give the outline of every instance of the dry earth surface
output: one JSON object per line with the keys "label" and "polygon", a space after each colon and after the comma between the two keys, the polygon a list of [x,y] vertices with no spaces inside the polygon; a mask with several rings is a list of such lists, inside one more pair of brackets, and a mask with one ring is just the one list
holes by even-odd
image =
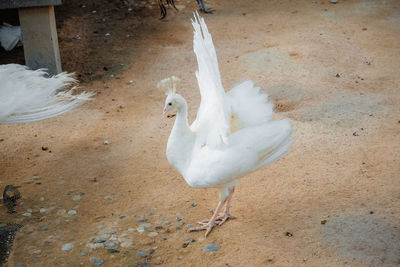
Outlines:
{"label": "dry earth surface", "polygon": [[[205,239],[203,233],[187,233],[187,226],[210,216],[210,211],[217,203],[217,189],[191,189],[165,159],[165,148],[173,120],[161,116],[165,95],[155,87],[158,81],[173,74],[182,78],[179,92],[188,100],[190,120],[194,119],[200,98],[195,78],[196,62],[192,47],[192,31],[190,19],[197,6],[194,0],[176,0],[180,12],[170,10],[166,20],[160,22],[157,3],[127,1],[70,1],[56,9],[61,54],[64,70],[77,73],[84,90],[96,93],[95,99],[72,112],[52,119],[26,124],[0,126],[0,187],[10,184],[18,185],[22,196],[14,214],[8,214],[5,206],[0,206],[0,224],[15,223],[23,225],[17,234],[5,266],[92,266],[91,258],[103,259],[105,266],[252,266],[274,265],[279,266],[400,266],[400,95],[400,1],[339,1],[334,5],[328,0],[289,1],[237,0],[208,0],[207,5],[217,10],[214,15],[204,15],[216,47],[224,86],[228,89],[241,79],[249,78],[266,91],[276,104],[276,119],[288,117],[294,126],[296,141],[285,158],[244,178],[237,187],[231,212],[238,217],[217,228]],[[22,48],[9,53],[1,52],[0,63],[23,62]],[[119,252],[111,253],[92,241],[93,237],[103,237],[115,243]],[[217,252],[204,252],[203,248],[212,242],[221,246]],[[69,252],[61,249],[68,242],[73,246]],[[147,259],[136,254],[140,251],[147,253]],[[194,243],[186,243],[188,238],[196,239]],[[148,222],[138,222],[142,217]]]}

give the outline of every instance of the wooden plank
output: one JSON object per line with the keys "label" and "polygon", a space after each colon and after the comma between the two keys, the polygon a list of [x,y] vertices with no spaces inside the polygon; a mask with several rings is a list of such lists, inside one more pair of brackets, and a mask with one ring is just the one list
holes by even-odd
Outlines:
{"label": "wooden plank", "polygon": [[0,0],[0,9],[19,8],[27,7],[31,7],[48,6],[61,5],[63,0]]}
{"label": "wooden plank", "polygon": [[53,6],[49,6],[45,7],[23,8],[19,9],[19,16],[22,34],[25,59],[26,65],[32,69],[47,68],[50,74],[57,74],[62,71],[61,66],[57,35],[54,8]]}

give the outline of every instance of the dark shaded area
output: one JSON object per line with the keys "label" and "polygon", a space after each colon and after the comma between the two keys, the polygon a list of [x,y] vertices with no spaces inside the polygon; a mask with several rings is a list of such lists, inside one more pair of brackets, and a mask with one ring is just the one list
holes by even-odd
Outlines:
{"label": "dark shaded area", "polygon": [[7,185],[3,193],[3,201],[8,210],[8,213],[15,213],[15,211],[16,201],[21,197],[20,193],[17,188],[12,185]]}
{"label": "dark shaded area", "polygon": [[2,267],[6,260],[7,260],[9,253],[9,251],[13,243],[15,236],[16,232],[23,226],[18,224],[9,223],[9,224],[1,226],[0,227],[0,267]]}

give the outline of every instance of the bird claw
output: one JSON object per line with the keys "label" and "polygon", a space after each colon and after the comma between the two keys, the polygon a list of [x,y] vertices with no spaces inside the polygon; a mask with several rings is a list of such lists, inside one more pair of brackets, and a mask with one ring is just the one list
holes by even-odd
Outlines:
{"label": "bird claw", "polygon": [[211,14],[214,12],[215,12],[215,10],[208,8],[200,8],[199,11],[204,13]]}
{"label": "bird claw", "polygon": [[206,230],[205,237],[207,237],[207,236],[211,231],[215,225],[218,225],[215,222],[213,223],[204,223],[202,226],[198,227],[189,228],[188,232],[195,232],[199,231]]}

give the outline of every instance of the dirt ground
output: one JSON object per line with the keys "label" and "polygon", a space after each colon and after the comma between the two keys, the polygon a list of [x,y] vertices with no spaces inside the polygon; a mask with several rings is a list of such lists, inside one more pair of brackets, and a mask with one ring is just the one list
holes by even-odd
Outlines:
{"label": "dirt ground", "polygon": [[[296,141],[285,158],[244,178],[237,187],[231,212],[238,217],[215,229],[205,240],[204,233],[187,233],[187,225],[211,216],[210,209],[217,205],[217,189],[191,189],[165,159],[165,146],[174,121],[161,116],[165,94],[155,87],[159,80],[174,74],[182,79],[180,93],[188,100],[190,120],[194,118],[200,100],[195,76],[196,62],[192,47],[192,31],[190,19],[197,6],[194,0],[176,1],[180,12],[170,9],[166,20],[160,22],[157,3],[126,1],[94,1],[81,2],[73,0],[56,9],[63,70],[77,73],[84,90],[96,93],[95,99],[72,112],[52,119],[26,124],[0,126],[0,189],[7,184],[19,185],[22,196],[14,214],[8,214],[5,206],[0,206],[0,224],[17,223],[24,225],[17,234],[6,266],[92,266],[91,258],[101,258],[106,266],[204,266],[400,266],[400,94],[400,1],[339,0],[335,5],[328,0],[289,1],[235,0],[208,0],[207,5],[217,10],[213,15],[204,15],[217,50],[223,83],[226,90],[242,79],[249,78],[271,95],[276,105],[276,119],[289,118],[295,129]],[[117,253],[109,253],[105,247],[94,249],[92,238],[102,236],[120,242]],[[0,57],[0,63],[23,62],[22,47]],[[213,242],[221,246],[217,252],[207,253],[202,249]],[[139,218],[145,218],[151,226],[141,233]],[[74,245],[71,251],[61,251],[66,243]],[[138,257],[137,251],[146,252],[147,258]],[[193,238],[197,242],[187,243],[186,238]],[[75,210],[77,215],[68,215],[69,210]]]}

